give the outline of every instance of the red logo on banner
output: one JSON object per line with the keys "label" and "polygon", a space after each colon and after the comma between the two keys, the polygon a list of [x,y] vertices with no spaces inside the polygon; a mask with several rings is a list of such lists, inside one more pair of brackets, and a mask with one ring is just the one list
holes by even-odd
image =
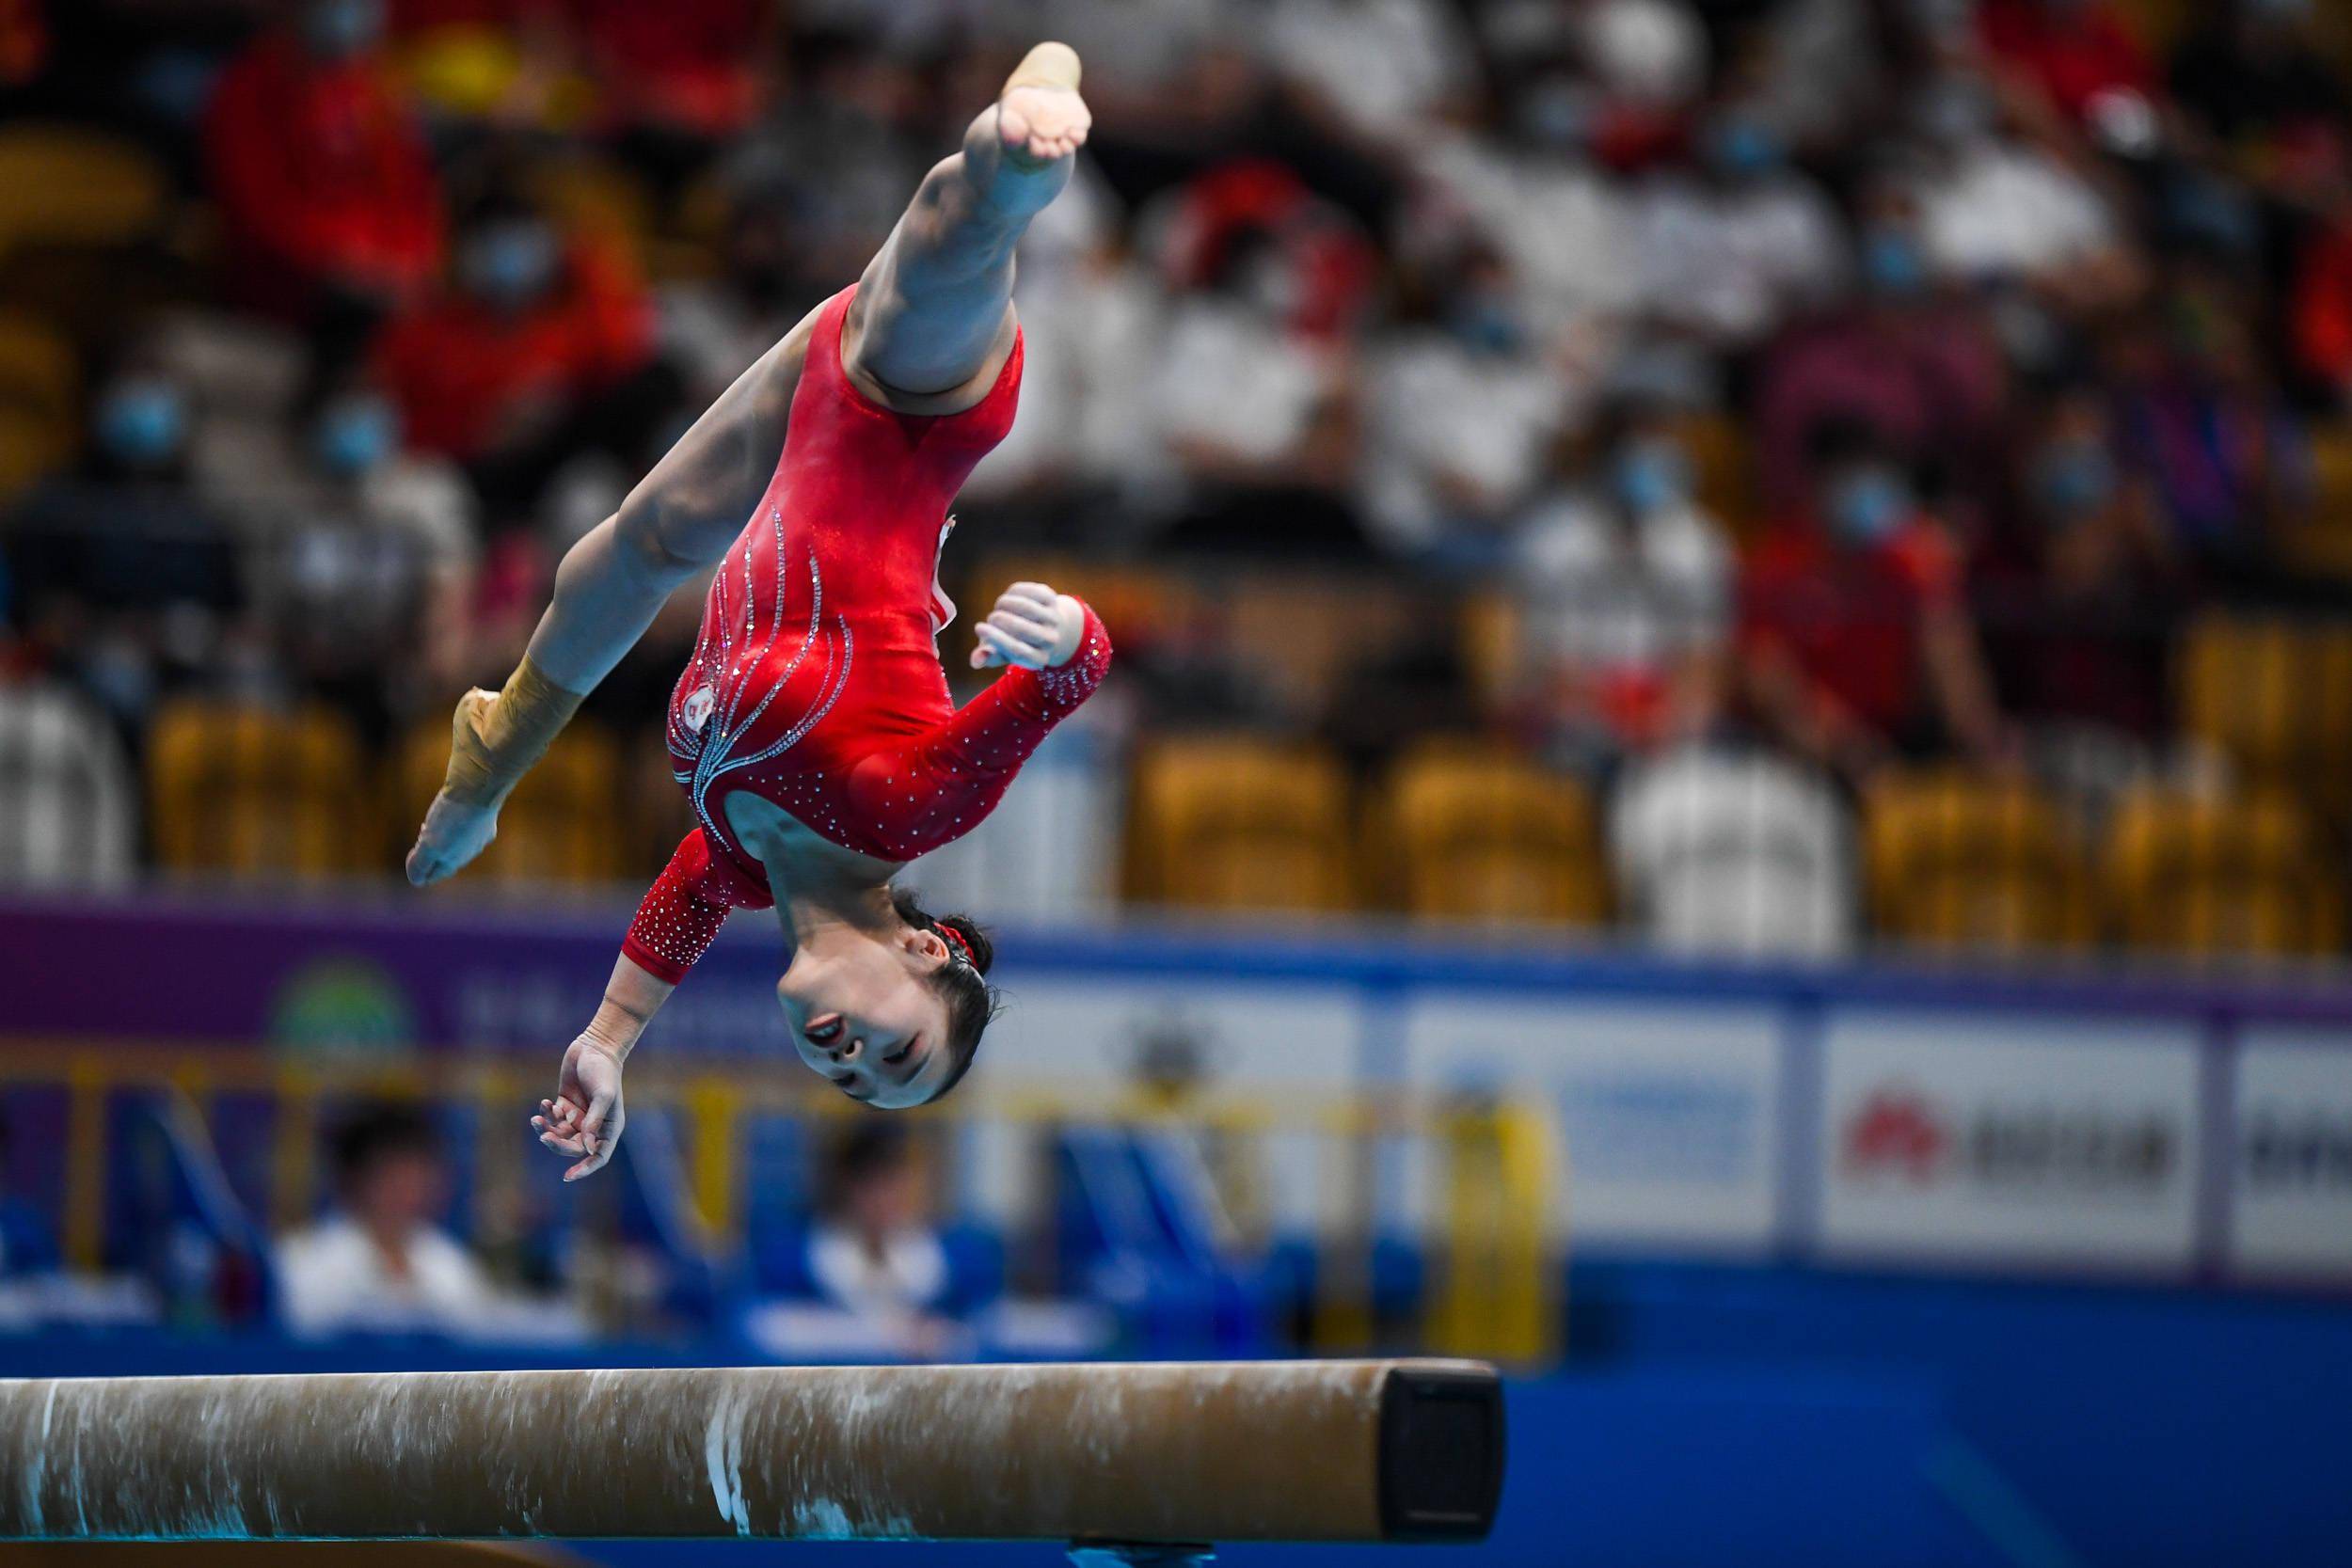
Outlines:
{"label": "red logo on banner", "polygon": [[1844,1143],[1846,1165],[1856,1172],[1888,1169],[1921,1183],[1934,1180],[1949,1141],[1944,1126],[1922,1097],[1910,1090],[1880,1090],[1866,1101],[1849,1122]]}

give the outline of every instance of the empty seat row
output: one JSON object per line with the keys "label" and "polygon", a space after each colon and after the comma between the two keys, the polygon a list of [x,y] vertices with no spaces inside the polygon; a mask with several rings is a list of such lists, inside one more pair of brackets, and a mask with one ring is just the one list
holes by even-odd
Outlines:
{"label": "empty seat row", "polygon": [[1201,910],[1327,911],[1377,904],[1433,918],[1598,925],[1613,911],[1669,947],[1820,955],[1841,951],[1852,935],[1857,880],[1873,929],[1924,946],[2017,952],[2112,941],[2168,951],[2305,955],[2336,952],[2344,942],[2343,872],[2323,827],[2292,798],[2269,790],[2219,799],[2150,789],[2125,798],[2096,840],[2028,784],[1934,771],[1886,780],[1866,800],[1857,855],[1836,797],[1810,774],[1769,759],[1692,753],[1628,777],[1605,837],[1597,806],[1584,788],[1487,744],[1439,741],[1410,749],[1374,788],[1361,811],[1338,759],[1313,747],[1229,736],[1158,741],[1137,758],[1128,826],[1127,893],[1138,900]]}
{"label": "empty seat row", "polygon": [[[1816,777],[1773,759],[1691,752],[1629,774],[1607,821],[1587,789],[1488,742],[1440,738],[1408,749],[1361,799],[1336,755],[1309,744],[1209,735],[1152,741],[1136,757],[1127,815],[1124,891],[1136,901],[1200,910],[1329,911],[1381,906],[1430,919],[1597,927],[1615,916],[1672,948],[1816,954],[1842,951],[1858,927],[1857,899],[1879,934],[1922,945],[1999,951],[2077,948],[2106,940],[2169,951],[2313,954],[2340,951],[2345,935],[2342,865],[2325,827],[2289,795],[2258,789],[2224,799],[2149,790],[2126,796],[2095,835],[2026,782],[1931,771],[1884,780],[1865,800],[1857,847],[1836,797]],[[440,721],[421,725],[378,766],[339,715],[182,701],[164,709],[151,734],[144,785],[153,858],[172,872],[273,877],[382,876],[390,870],[439,782],[448,742]],[[0,829],[0,874],[11,880],[103,880],[128,873],[135,839],[129,772],[95,717],[61,690],[17,687],[0,695],[0,774],[9,806]],[[631,769],[629,751],[592,722],[565,733],[509,800],[479,874],[496,880],[606,882],[641,872],[675,840],[676,816],[651,822],[640,800],[676,805],[658,769]]]}
{"label": "empty seat row", "polygon": [[1876,925],[1885,933],[1927,944],[1996,950],[2082,946],[2105,938],[2167,951],[2312,955],[2336,951],[2343,942],[2343,869],[2311,815],[2278,791],[2220,798],[2148,787],[2123,797],[2095,841],[2029,784],[1930,773],[1890,782],[1874,792],[1866,816],[1870,904]]}
{"label": "empty seat row", "polygon": [[[310,708],[290,712],[203,702],[183,702],[165,708],[150,738],[147,787],[154,855],[162,868],[178,872],[309,878],[380,875],[393,867],[440,782],[448,753],[448,726],[438,720],[417,726],[380,767],[369,759],[348,723],[329,710]],[[601,728],[583,721],[565,731],[501,810],[498,837],[478,863],[480,876],[498,880],[599,882],[620,879],[646,857],[648,833],[632,832],[621,745]]]}

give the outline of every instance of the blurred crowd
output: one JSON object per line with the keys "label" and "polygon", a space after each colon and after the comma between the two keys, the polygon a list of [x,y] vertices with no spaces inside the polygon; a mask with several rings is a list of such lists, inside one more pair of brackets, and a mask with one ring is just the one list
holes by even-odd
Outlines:
{"label": "blurred crowd", "polygon": [[[72,443],[24,472],[1,516],[0,665],[73,686],[137,748],[157,705],[178,691],[331,703],[376,745],[510,668],[562,553],[762,349],[864,266],[918,182],[1034,39],[1064,37],[1083,54],[1097,131],[1072,189],[1031,231],[1018,286],[1030,355],[1019,424],[966,491],[958,547],[1239,574],[1312,571],[1393,603],[1322,704],[1286,703],[1241,652],[1141,616],[1121,649],[1150,723],[1248,723],[1321,734],[1368,764],[1424,730],[1484,729],[1598,785],[1688,747],[1736,742],[1836,800],[1898,764],[1943,758],[2098,799],[2212,764],[2178,746],[2171,658],[2186,618],[2216,604],[2328,614],[2347,597],[2328,461],[2352,436],[2352,117],[2343,43],[2306,0],[21,0],[0,8],[0,128],[85,126],[143,148],[178,204],[145,255],[110,258],[98,309],[23,248],[0,251],[11,311],[55,297],[86,396]],[[607,718],[650,735],[691,630],[691,604],[662,623],[596,700]],[[1496,606],[1504,643],[1489,671],[1471,670],[1454,630],[1468,600]]]}
{"label": "blurred crowd", "polygon": [[[982,1349],[1098,1349],[1113,1330],[1105,1310],[1077,1298],[1055,1302],[1033,1279],[1018,1307],[1009,1306],[1004,1241],[936,1210],[933,1148],[901,1124],[873,1120],[809,1139],[810,1168],[784,1201],[758,1206],[736,1246],[721,1246],[701,1227],[666,1235],[644,1217],[671,1200],[644,1171],[622,1164],[618,1185],[561,1214],[535,1197],[545,1183],[504,1181],[486,1196],[446,1135],[446,1117],[415,1101],[360,1101],[337,1115],[323,1138],[319,1199],[309,1215],[268,1232],[253,1221],[200,1123],[176,1112],[123,1121],[134,1146],[111,1172],[110,1225],[97,1257],[68,1258],[51,1208],[15,1179],[56,1154],[40,1127],[24,1160],[0,1111],[0,1331],[46,1323],[160,1324],[176,1329],[259,1328],[301,1340],[362,1335],[562,1345],[602,1336],[737,1332],[766,1353],[787,1357],[819,1353],[925,1359]],[[137,1135],[150,1125],[166,1132],[153,1144]],[[157,1183],[158,1166],[180,1179]]]}

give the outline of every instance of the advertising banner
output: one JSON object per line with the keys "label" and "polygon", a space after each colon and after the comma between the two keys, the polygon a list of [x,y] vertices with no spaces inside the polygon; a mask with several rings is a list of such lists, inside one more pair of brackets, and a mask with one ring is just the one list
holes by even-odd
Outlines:
{"label": "advertising banner", "polygon": [[1763,1249],[1774,1240],[1775,1163],[1782,1117],[1779,1013],[1767,1007],[1585,1003],[1569,997],[1506,1002],[1463,994],[1433,993],[1415,999],[1406,1021],[1405,1078],[1420,1085],[1509,1088],[1540,1095],[1556,1106],[1569,1170],[1567,1205],[1557,1219],[1578,1245],[1740,1251]]}
{"label": "advertising banner", "polygon": [[[1354,987],[1308,983],[1200,982],[1185,978],[1014,976],[1007,981],[1007,1008],[987,1036],[983,1058],[1011,1083],[1048,1085],[1064,1091],[1113,1090],[1149,1083],[1196,1086],[1213,1099],[1261,1098],[1273,1112],[1273,1131],[1236,1137],[1213,1125],[1175,1125],[1152,1135],[1154,1156],[1209,1181],[1243,1227],[1293,1234],[1341,1223],[1352,1196],[1344,1152],[1307,1117],[1358,1085],[1364,1002]],[[987,1214],[1020,1213],[1039,1172],[1021,1130],[989,1122],[966,1144],[965,1190]]]}
{"label": "advertising banner", "polygon": [[2199,1030],[2187,1023],[2070,1021],[2045,1017],[1909,1014],[1861,1010],[1832,1013],[1824,1041],[1817,1164],[1820,1251],[1832,1257],[2185,1269],[2195,1248],[2200,1157]]}
{"label": "advertising banner", "polygon": [[2229,1258],[2233,1269],[2250,1276],[2352,1278],[2352,1029],[2257,1027],[2246,1030],[2235,1052]]}

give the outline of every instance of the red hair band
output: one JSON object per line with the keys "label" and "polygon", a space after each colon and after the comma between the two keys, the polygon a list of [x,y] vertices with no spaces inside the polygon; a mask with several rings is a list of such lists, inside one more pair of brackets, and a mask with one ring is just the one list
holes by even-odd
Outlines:
{"label": "red hair band", "polygon": [[977,958],[968,939],[953,927],[942,924],[934,927],[940,935],[950,942],[961,955],[963,961],[977,969]]}

